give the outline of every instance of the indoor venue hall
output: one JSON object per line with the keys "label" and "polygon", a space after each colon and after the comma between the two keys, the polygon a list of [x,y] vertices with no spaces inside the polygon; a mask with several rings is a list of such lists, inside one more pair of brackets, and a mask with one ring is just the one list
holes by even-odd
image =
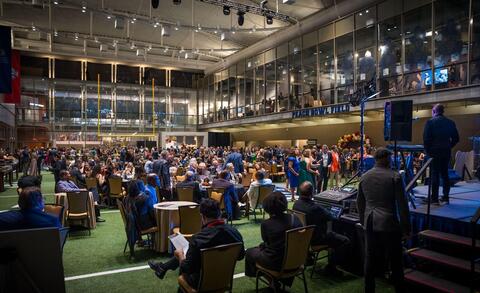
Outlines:
{"label": "indoor venue hall", "polygon": [[480,0],[28,0],[0,0],[0,293],[173,292],[330,292],[415,292],[480,293]]}

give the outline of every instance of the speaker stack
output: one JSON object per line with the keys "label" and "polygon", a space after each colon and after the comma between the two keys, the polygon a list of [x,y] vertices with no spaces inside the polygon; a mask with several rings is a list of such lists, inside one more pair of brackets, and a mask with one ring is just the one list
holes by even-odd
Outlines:
{"label": "speaker stack", "polygon": [[391,101],[385,103],[384,114],[384,137],[385,141],[412,141],[412,124],[413,100],[406,100],[404,101]]}

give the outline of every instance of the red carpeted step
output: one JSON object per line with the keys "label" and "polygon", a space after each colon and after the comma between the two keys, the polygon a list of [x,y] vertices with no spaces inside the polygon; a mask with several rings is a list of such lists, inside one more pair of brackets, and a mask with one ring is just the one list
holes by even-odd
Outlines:
{"label": "red carpeted step", "polygon": [[[447,242],[452,244],[464,246],[471,247],[472,242],[471,238],[448,233],[431,230],[426,230],[419,232],[419,236],[429,239],[441,242]],[[480,240],[477,240],[476,244],[476,248],[480,250]]]}
{"label": "red carpeted step", "polygon": [[426,287],[431,288],[437,291],[447,293],[469,293],[470,289],[469,288],[447,280],[436,277],[420,271],[412,270],[406,270],[405,273],[405,280],[412,283]]}
{"label": "red carpeted step", "polygon": [[[438,252],[422,248],[417,248],[409,251],[409,254],[414,257],[445,266],[464,271],[469,272],[471,268],[471,264],[470,260],[467,260],[440,253]],[[476,264],[476,272],[480,272],[480,267]]]}

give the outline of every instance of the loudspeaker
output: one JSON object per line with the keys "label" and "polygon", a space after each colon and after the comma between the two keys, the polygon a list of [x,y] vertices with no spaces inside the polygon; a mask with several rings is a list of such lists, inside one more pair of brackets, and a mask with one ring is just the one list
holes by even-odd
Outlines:
{"label": "loudspeaker", "polygon": [[154,9],[158,8],[159,4],[159,0],[152,0],[151,2],[152,6]]}
{"label": "loudspeaker", "polygon": [[220,146],[224,147],[225,146],[230,146],[230,133],[225,133],[209,132],[208,135],[208,147],[213,146],[215,147]]}
{"label": "loudspeaker", "polygon": [[404,101],[393,101],[385,103],[384,112],[384,137],[385,141],[391,141],[395,140],[400,141],[412,141],[412,118],[413,104],[412,100],[406,100]]}

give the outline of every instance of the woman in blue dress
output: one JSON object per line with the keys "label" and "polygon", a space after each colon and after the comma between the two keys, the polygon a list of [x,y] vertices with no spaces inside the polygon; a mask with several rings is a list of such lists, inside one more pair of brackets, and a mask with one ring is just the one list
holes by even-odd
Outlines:
{"label": "woman in blue dress", "polygon": [[298,179],[300,168],[300,166],[297,158],[298,154],[298,150],[293,150],[295,151],[291,151],[287,160],[287,176],[288,178],[291,195],[291,200],[294,201],[295,199],[295,191],[299,184],[299,179]]}

